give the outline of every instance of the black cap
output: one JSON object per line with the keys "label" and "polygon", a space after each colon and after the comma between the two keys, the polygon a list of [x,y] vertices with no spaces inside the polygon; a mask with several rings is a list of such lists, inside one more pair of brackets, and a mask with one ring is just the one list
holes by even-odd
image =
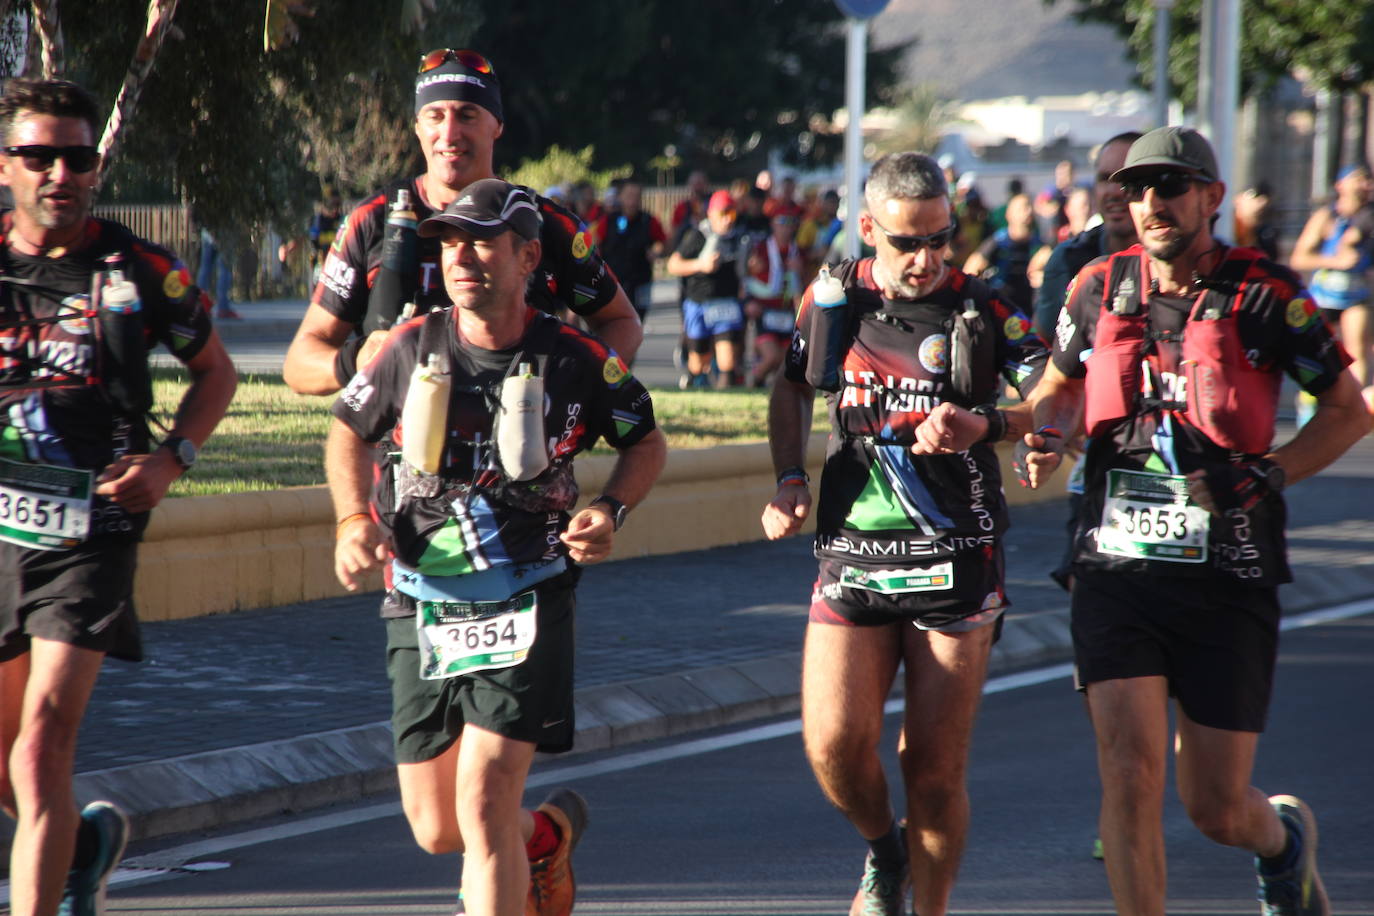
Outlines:
{"label": "black cap", "polygon": [[537,205],[529,190],[495,178],[477,180],[464,188],[455,201],[447,206],[444,211],[422,221],[417,228],[418,236],[429,238],[441,235],[447,225],[458,228],[479,239],[490,239],[510,230],[528,241],[539,237],[542,219]]}
{"label": "black cap", "polygon": [[1133,176],[1166,168],[1180,168],[1192,171],[1208,181],[1218,181],[1220,176],[1215,156],[1210,143],[1198,132],[1188,128],[1175,126],[1154,129],[1135,140],[1130,147],[1123,167],[1110,176],[1110,180],[1118,182],[1130,180]]}
{"label": "black cap", "polygon": [[419,74],[415,86],[415,111],[417,115],[425,105],[437,101],[464,101],[473,103],[487,110],[499,121],[504,122],[500,85],[494,70],[483,72],[468,66],[457,59],[448,59],[438,66]]}

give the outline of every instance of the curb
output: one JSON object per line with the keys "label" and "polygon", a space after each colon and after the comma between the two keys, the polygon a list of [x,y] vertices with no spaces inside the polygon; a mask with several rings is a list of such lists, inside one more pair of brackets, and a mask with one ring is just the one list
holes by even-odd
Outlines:
{"label": "curb", "polygon": [[[397,788],[389,722],[384,721],[293,738],[77,774],[75,784],[78,800],[108,799],[128,813],[134,840],[214,828],[281,813],[300,812],[393,791]],[[574,698],[578,725],[573,754],[603,750],[780,715],[795,714],[800,708],[801,653],[789,653],[726,665],[578,690]],[[1008,625],[990,657],[989,673],[1065,659],[1071,651],[1067,609],[1022,616],[1008,614]],[[900,695],[901,681],[897,679],[893,695]],[[554,757],[539,754],[536,764]]]}

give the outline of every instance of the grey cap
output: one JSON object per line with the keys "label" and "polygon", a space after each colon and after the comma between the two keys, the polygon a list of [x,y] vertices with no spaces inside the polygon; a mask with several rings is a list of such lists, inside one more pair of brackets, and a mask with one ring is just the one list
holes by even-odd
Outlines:
{"label": "grey cap", "polygon": [[494,178],[475,181],[463,189],[456,200],[447,206],[443,212],[431,216],[420,223],[416,233],[421,237],[441,236],[445,226],[452,226],[462,230],[479,239],[493,238],[509,230],[527,240],[539,238],[542,219],[537,204],[527,189]]}
{"label": "grey cap", "polygon": [[1137,175],[1166,168],[1188,169],[1209,181],[1218,181],[1220,176],[1214,152],[1209,142],[1197,131],[1184,127],[1172,126],[1152,130],[1133,142],[1129,149],[1123,167],[1110,176],[1111,181],[1127,181]]}

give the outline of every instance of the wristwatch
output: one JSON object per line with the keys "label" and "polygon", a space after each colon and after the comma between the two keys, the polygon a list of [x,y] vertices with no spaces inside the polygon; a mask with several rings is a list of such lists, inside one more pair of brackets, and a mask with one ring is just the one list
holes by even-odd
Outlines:
{"label": "wristwatch", "polygon": [[1278,493],[1282,491],[1286,485],[1286,473],[1282,466],[1271,459],[1261,458],[1255,462],[1259,475],[1271,492]]}
{"label": "wristwatch", "polygon": [[187,438],[180,436],[171,436],[162,442],[160,447],[165,447],[169,449],[178,465],[184,470],[189,470],[195,463],[198,453],[195,445]]}
{"label": "wristwatch", "polygon": [[615,498],[602,494],[591,501],[590,505],[603,504],[609,509],[613,523],[614,531],[618,532],[624,523],[629,511],[627,506]]}

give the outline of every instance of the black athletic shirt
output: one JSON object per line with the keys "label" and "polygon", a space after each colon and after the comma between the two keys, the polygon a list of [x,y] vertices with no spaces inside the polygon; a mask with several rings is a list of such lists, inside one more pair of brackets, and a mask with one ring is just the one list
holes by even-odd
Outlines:
{"label": "black athletic shirt", "polygon": [[[1092,439],[1085,457],[1085,496],[1076,543],[1076,562],[1090,567],[1126,569],[1185,576],[1221,575],[1247,585],[1271,586],[1292,580],[1286,563],[1284,533],[1285,509],[1282,495],[1272,494],[1247,514],[1236,510],[1225,519],[1210,519],[1207,562],[1196,563],[1128,558],[1099,551],[1097,530],[1102,518],[1109,469],[1137,470],[1176,476],[1223,466],[1238,457],[1170,410],[1140,410],[1114,428],[1113,433]],[[1251,357],[1249,368],[1268,373],[1286,373],[1311,395],[1321,394],[1337,381],[1349,359],[1333,340],[1313,301],[1293,271],[1261,259],[1252,270],[1260,270],[1274,295],[1247,300],[1237,315],[1240,336]],[[1109,273],[1109,257],[1090,262],[1071,284],[1068,299],[1057,323],[1052,360],[1069,378],[1085,378]],[[1150,377],[1141,380],[1155,393],[1172,392],[1175,400],[1186,398],[1181,342],[1158,341],[1145,363]],[[1194,305],[1194,299],[1153,294],[1146,303],[1152,331],[1186,333],[1187,318]]]}
{"label": "black athletic shirt", "polygon": [[[80,313],[89,306],[94,274],[105,269],[104,257],[123,253],[125,275],[138,289],[146,348],[163,344],[182,362],[191,360],[212,334],[208,300],[193,283],[185,265],[170,251],[138,238],[118,222],[88,219],[83,242],[64,257],[26,256],[11,250],[6,242],[12,219],[8,211],[0,219],[0,274],[38,284],[0,283],[0,441],[0,457],[21,462],[100,471],[119,455],[149,451],[150,438],[144,417],[120,417],[102,383],[102,373],[107,371],[92,321]],[[120,507],[96,495],[90,533],[140,536],[148,513],[130,516]],[[18,321],[69,314],[66,320],[20,327]],[[70,379],[58,387],[25,388],[25,382]]]}
{"label": "black athletic shirt", "polygon": [[[937,405],[948,399],[965,409],[977,405],[951,396],[947,320],[971,298],[983,303],[994,317],[995,366],[1006,382],[1018,387],[1037,374],[1049,355],[1024,315],[993,294],[985,283],[951,270],[943,287],[920,300],[885,300],[873,276],[873,258],[860,260],[848,288],[851,307],[858,301],[854,287],[868,292],[863,301],[876,300],[873,309],[866,308],[843,363],[845,383],[839,392],[825,394],[831,425],[817,515],[816,556],[872,569],[936,562],[964,550],[992,547],[1009,525],[998,460],[992,445],[979,442],[963,453],[914,457],[909,446],[916,428]],[[804,383],[813,303],[812,286],[803,295],[797,326],[784,363],[787,379]],[[956,279],[963,279],[963,289],[955,292]]]}
{"label": "black athletic shirt", "polygon": [[[408,189],[418,223],[436,212],[422,198],[420,177],[395,182],[357,205],[340,227],[326,258],[312,300],[336,317],[360,328],[367,313],[368,295],[380,268],[385,227],[390,205],[399,189]],[[573,213],[530,190],[540,209],[542,257],[539,267],[531,274],[526,299],[536,307],[551,314],[565,307],[582,316],[593,314],[614,298],[619,285],[595,249],[589,230]],[[439,238],[418,238],[418,271],[416,297],[420,315],[434,307],[448,307],[450,303],[442,281]]]}

